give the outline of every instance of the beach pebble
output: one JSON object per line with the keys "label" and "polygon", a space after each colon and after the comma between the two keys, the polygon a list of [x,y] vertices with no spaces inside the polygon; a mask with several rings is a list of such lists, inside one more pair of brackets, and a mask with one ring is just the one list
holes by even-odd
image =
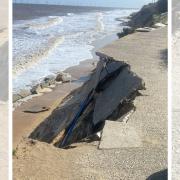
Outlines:
{"label": "beach pebble", "polygon": [[70,82],[72,77],[69,73],[66,73],[63,72],[59,73],[56,77],[56,81],[58,82],[62,81],[60,82]]}

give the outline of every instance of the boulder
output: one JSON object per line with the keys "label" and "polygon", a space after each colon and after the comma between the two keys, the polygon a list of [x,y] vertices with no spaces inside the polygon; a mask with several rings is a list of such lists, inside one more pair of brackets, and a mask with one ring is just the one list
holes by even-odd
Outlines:
{"label": "boulder", "polygon": [[49,85],[55,84],[55,78],[57,78],[53,75],[50,75],[44,78],[44,82],[49,83]]}
{"label": "boulder", "polygon": [[55,84],[55,76],[54,75],[50,75],[46,77],[45,77],[41,83],[40,84],[41,88],[48,88],[50,86]]}
{"label": "boulder", "polygon": [[65,83],[66,82],[70,82],[72,78],[72,76],[68,73],[60,72],[56,77],[56,79],[54,79],[58,82],[62,82]]}

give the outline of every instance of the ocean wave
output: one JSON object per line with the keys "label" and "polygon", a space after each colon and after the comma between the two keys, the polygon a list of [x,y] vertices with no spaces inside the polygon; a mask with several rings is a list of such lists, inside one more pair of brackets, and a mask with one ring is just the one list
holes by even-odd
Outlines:
{"label": "ocean wave", "polygon": [[67,16],[73,16],[75,14],[73,13],[67,13]]}
{"label": "ocean wave", "polygon": [[46,29],[59,24],[63,22],[63,18],[61,17],[56,17],[50,16],[46,22],[42,23],[43,22],[39,23],[26,24],[25,28],[35,30],[41,30]]}
{"label": "ocean wave", "polygon": [[35,49],[29,49],[27,52],[29,53],[23,53],[20,57],[19,55],[14,57],[13,56],[13,61],[16,62],[13,66],[13,75],[16,76],[22,73],[23,71],[37,63],[42,59],[46,57],[58,46],[64,42],[64,36],[59,36],[61,37],[54,37],[48,40],[47,44]]}

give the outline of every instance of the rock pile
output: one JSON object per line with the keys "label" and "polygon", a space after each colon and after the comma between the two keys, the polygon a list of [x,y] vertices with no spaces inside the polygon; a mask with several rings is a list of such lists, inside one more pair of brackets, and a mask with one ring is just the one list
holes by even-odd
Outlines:
{"label": "rock pile", "polygon": [[57,84],[70,82],[72,78],[70,74],[63,72],[59,72],[56,76],[54,75],[50,75],[44,78],[40,83],[33,86],[32,87],[30,90],[24,90],[26,89],[20,90],[20,92],[18,93],[13,95],[13,103],[14,103],[19,100],[29,96],[32,95],[41,93],[45,92],[49,92],[48,88],[50,88],[56,85]]}

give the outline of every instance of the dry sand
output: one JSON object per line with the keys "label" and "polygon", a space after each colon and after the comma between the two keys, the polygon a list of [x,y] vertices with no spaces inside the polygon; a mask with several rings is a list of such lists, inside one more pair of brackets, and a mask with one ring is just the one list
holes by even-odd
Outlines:
{"label": "dry sand", "polygon": [[179,51],[180,45],[180,30],[176,31],[176,35],[174,36],[174,40],[172,48],[172,56],[173,54],[172,63],[172,106],[172,144],[173,148],[172,153],[172,180],[179,180],[180,176],[180,133],[180,83],[179,79],[180,75],[180,55]]}
{"label": "dry sand", "polygon": [[[135,33],[112,43],[104,48],[102,51],[115,58],[125,61],[131,65],[133,71],[143,78],[146,83],[147,90],[140,92],[144,95],[135,99],[136,112],[130,117],[128,122],[136,129],[141,136],[142,146],[134,148],[125,148],[102,150],[97,149],[98,142],[74,144],[71,149],[65,150],[56,148],[49,144],[38,142],[29,142],[29,140],[20,138],[21,142],[18,145],[15,153],[13,166],[14,179],[21,180],[31,179],[34,180],[58,179],[79,180],[89,179],[116,180],[122,179],[123,180],[142,180],[146,179],[151,175],[167,168],[167,58],[166,54],[167,50],[167,29],[163,28],[147,33]],[[14,122],[18,121],[17,117]],[[25,133],[28,134],[30,129]]]}

